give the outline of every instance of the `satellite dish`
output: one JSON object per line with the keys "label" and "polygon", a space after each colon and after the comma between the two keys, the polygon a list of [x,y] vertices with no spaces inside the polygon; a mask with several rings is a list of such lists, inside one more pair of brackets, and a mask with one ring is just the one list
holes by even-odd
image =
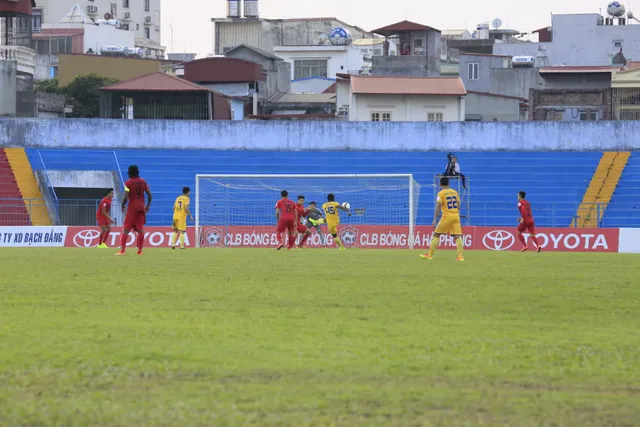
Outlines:
{"label": "satellite dish", "polygon": [[501,27],[502,23],[502,20],[498,18],[495,18],[492,22],[492,26],[496,29]]}

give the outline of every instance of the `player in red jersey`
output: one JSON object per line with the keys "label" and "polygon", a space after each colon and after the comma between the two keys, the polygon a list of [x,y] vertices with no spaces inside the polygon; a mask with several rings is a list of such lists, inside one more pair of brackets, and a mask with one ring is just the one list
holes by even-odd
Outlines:
{"label": "player in red jersey", "polygon": [[[121,250],[115,255],[124,255],[129,231],[132,230],[138,233],[137,240],[138,255],[141,255],[144,242],[144,226],[146,222],[146,213],[148,213],[152,199],[152,195],[146,181],[139,177],[139,170],[137,166],[131,165],[128,169],[129,180],[125,181],[125,196],[122,202],[122,209],[125,214],[124,231],[121,240]],[[145,207],[144,194],[147,193],[147,203]],[[129,203],[127,208],[127,200]]]}
{"label": "player in red jersey", "polygon": [[111,224],[115,224],[115,221],[110,217],[112,200],[114,196],[114,189],[108,189],[107,193],[100,203],[98,209],[96,213],[96,217],[97,223],[101,230],[99,241],[98,248],[107,248],[106,242],[109,235],[111,231]]}
{"label": "player in red jersey", "polygon": [[312,232],[302,223],[302,219],[308,215],[308,209],[304,209],[305,197],[299,194],[296,206],[298,216],[298,220],[296,225],[298,234],[302,234],[302,238],[297,248],[303,248],[305,243],[310,236]]}
{"label": "player in red jersey", "polygon": [[531,239],[537,248],[537,252],[541,252],[541,248],[535,234],[535,225],[529,202],[525,198],[527,194],[523,191],[518,192],[518,208],[522,218],[518,218],[519,224],[517,229],[519,241],[523,244],[522,253],[529,249],[522,232],[528,231]]}
{"label": "player in red jersey", "polygon": [[288,239],[288,249],[292,248],[295,242],[295,235],[296,225],[298,221],[298,211],[294,202],[288,198],[288,192],[284,189],[281,193],[282,198],[277,202],[275,207],[276,213],[277,228],[276,229],[279,244],[277,248],[279,250],[284,247],[284,242],[282,238],[282,233],[288,231],[289,238]]}

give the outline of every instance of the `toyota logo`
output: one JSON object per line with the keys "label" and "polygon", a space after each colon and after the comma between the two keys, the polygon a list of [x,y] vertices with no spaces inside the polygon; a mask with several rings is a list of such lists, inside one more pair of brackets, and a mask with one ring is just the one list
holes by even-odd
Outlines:
{"label": "toyota logo", "polygon": [[513,234],[507,231],[501,230],[493,230],[485,235],[483,238],[483,243],[486,248],[493,251],[502,251],[506,250],[510,248],[514,245],[515,241]]}
{"label": "toyota logo", "polygon": [[100,234],[99,230],[90,229],[86,229],[88,230],[83,230],[79,232],[74,236],[73,240],[74,244],[78,247],[83,247],[88,248],[97,246]]}

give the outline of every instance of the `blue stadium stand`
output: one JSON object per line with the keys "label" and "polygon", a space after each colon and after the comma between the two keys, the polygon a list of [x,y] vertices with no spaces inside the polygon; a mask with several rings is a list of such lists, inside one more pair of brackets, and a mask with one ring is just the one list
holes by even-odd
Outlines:
{"label": "blue stadium stand", "polygon": [[603,227],[640,227],[640,154],[636,153],[632,153],[622,174],[610,202],[605,211],[602,223]]}
{"label": "blue stadium stand", "polygon": [[[115,170],[118,163],[125,180],[127,166],[134,163],[140,167],[142,177],[147,179],[154,195],[154,206],[148,217],[148,225],[167,225],[171,223],[171,206],[185,184],[195,190],[195,174],[378,174],[411,173],[421,186],[417,224],[431,224],[434,205],[434,175],[444,171],[446,164],[446,152],[325,152],[179,150],[117,150],[113,151],[71,150],[48,150],[26,149],[34,169],[61,170]],[[601,157],[602,152],[464,152],[457,155],[463,172],[470,177],[470,225],[515,226],[518,215],[516,196],[517,191],[526,190],[539,226],[569,226]]]}

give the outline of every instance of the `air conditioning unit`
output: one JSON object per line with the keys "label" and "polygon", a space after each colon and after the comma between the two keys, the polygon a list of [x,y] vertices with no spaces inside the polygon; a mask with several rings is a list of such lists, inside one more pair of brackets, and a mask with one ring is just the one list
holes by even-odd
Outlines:
{"label": "air conditioning unit", "polygon": [[533,67],[533,66],[535,62],[535,57],[531,56],[513,56],[512,59],[512,67],[515,68],[529,68]]}
{"label": "air conditioning unit", "polygon": [[124,19],[128,20],[131,19],[131,13],[129,12],[125,12],[124,17]]}
{"label": "air conditioning unit", "polygon": [[149,24],[153,21],[152,20],[151,16],[146,16],[145,19],[145,23]]}
{"label": "air conditioning unit", "polygon": [[87,13],[90,14],[97,14],[98,12],[98,7],[95,5],[88,5],[87,8]]}

